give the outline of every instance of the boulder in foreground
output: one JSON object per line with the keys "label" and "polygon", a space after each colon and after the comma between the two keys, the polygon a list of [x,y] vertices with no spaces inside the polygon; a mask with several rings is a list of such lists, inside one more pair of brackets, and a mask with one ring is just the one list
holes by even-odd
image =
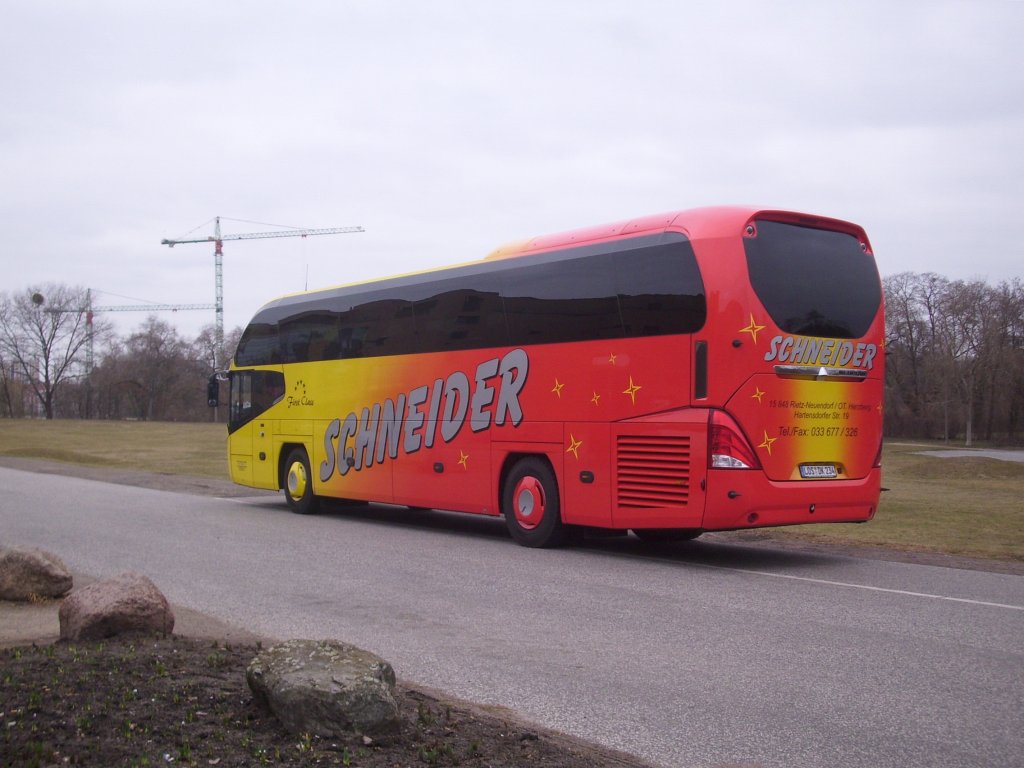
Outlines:
{"label": "boulder in foreground", "polygon": [[170,634],[174,626],[174,615],[166,598],[148,577],[134,573],[125,573],[110,579],[93,583],[74,592],[66,598],[59,610],[60,636],[61,640],[84,640],[101,639],[131,632]]}
{"label": "boulder in foreground", "polygon": [[311,733],[326,738],[342,738],[360,734],[380,739],[396,735],[400,728],[399,710],[394,696],[395,674],[390,664],[376,655],[351,645],[334,641],[289,640],[261,652],[248,667],[247,680],[256,700],[268,708],[290,732],[297,734]]}
{"label": "boulder in foreground", "polygon": [[0,599],[12,601],[28,601],[40,598],[59,598],[72,589],[72,575],[62,561],[55,555],[39,548],[17,547],[0,547]]}

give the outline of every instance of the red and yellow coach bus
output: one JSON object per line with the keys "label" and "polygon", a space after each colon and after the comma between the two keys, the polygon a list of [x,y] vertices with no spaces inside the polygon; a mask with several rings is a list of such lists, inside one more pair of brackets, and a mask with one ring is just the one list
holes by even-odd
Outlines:
{"label": "red and yellow coach bus", "polygon": [[324,498],[368,501],[503,516],[514,540],[526,546],[554,546],[583,529],[632,530],[643,539],[686,539],[705,531],[872,519],[879,499],[883,388],[883,297],[870,243],[859,225],[787,211],[724,207],[685,211],[532,239],[501,248],[480,262],[279,298],[260,309],[243,333],[230,369],[229,467],[235,483],[282,490],[294,512],[313,513]]}

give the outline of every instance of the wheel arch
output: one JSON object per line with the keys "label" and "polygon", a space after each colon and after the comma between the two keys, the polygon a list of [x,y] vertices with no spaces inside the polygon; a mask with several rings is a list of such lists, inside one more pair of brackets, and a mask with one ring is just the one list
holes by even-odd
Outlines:
{"label": "wheel arch", "polygon": [[512,468],[520,461],[527,458],[536,458],[546,462],[555,477],[561,496],[562,488],[564,487],[561,469],[558,463],[552,460],[552,452],[538,445],[535,449],[518,448],[508,451],[502,459],[494,495],[496,502],[496,509],[501,510],[501,502],[506,482]]}
{"label": "wheel arch", "polygon": [[280,445],[277,451],[277,487],[279,491],[285,488],[288,469],[287,462],[292,451],[297,448],[303,449],[310,464],[310,468],[313,474],[309,481],[315,483],[318,479],[313,463],[311,449],[304,442],[300,441],[291,440]]}

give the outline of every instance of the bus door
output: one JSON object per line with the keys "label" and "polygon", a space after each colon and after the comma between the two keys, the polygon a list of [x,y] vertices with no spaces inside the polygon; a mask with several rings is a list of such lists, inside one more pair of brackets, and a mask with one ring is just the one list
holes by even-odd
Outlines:
{"label": "bus door", "polygon": [[278,371],[254,370],[235,370],[230,372],[229,459],[232,480],[238,483],[258,487],[277,489],[276,466],[272,450],[273,440],[272,422],[267,417],[269,409],[284,396],[284,375]]}
{"label": "bus door", "polygon": [[254,486],[272,489],[278,489],[277,466],[273,449],[273,426],[276,421],[265,418],[265,414],[256,418],[252,423],[252,456],[253,476],[252,481]]}

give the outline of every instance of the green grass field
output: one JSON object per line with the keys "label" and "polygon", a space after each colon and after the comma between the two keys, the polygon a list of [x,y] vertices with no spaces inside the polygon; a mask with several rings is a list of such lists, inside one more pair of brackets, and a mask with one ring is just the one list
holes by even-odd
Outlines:
{"label": "green grass field", "polygon": [[[867,524],[802,526],[772,530],[779,536],[826,543],[876,545],[999,559],[1024,560],[1024,464],[980,458],[941,458],[917,455],[917,451],[943,447],[937,444],[893,442],[886,446],[883,458],[884,485],[891,490],[884,493],[876,518]],[[226,477],[226,432],[223,424],[77,421],[0,420],[0,455],[43,458],[60,461],[173,474]]]}

